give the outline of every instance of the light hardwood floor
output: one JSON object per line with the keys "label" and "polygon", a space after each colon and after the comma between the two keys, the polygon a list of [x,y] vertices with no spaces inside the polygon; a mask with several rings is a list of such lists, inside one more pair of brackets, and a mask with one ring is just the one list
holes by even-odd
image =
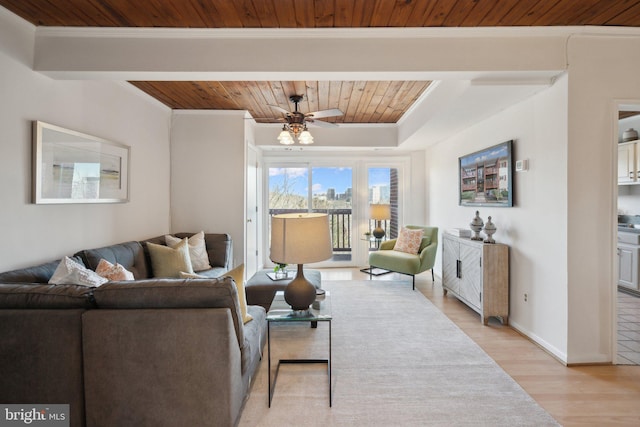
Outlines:
{"label": "light hardwood floor", "polygon": [[[479,315],[452,296],[444,297],[438,277],[433,285],[431,281],[431,273],[427,272],[416,277],[416,289],[421,292],[471,338],[511,376],[531,396],[563,426],[640,426],[640,366],[592,366],[566,367],[535,344],[508,326],[503,326],[495,319],[491,319],[487,327],[481,324]],[[333,269],[321,269],[323,280],[362,280],[370,277],[355,268],[337,268]],[[404,280],[407,287],[411,287],[411,277],[393,273],[372,278],[375,280]]]}

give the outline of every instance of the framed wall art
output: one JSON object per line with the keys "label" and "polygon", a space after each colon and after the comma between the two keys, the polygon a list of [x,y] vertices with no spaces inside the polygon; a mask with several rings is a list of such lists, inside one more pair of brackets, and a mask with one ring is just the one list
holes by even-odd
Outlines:
{"label": "framed wall art", "polygon": [[513,139],[470,154],[459,158],[459,206],[482,206],[509,207],[513,206],[513,192],[512,155]]}
{"label": "framed wall art", "polygon": [[33,202],[37,204],[82,203],[120,203],[129,201],[129,186],[128,182],[130,147],[40,121],[33,121],[33,181],[32,186]]}

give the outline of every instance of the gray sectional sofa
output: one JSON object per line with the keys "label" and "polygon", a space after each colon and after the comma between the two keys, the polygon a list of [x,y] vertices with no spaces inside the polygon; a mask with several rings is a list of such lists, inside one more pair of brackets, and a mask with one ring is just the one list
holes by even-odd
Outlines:
{"label": "gray sectional sofa", "polygon": [[[211,279],[178,279],[154,278],[144,242],[131,242],[76,252],[75,259],[93,270],[101,258],[122,265],[134,274],[135,281],[109,282],[99,287],[47,284],[59,261],[0,274],[0,402],[26,404],[70,404],[71,426],[172,426],[235,425],[247,396],[266,340],[266,316],[263,307],[249,305],[248,312],[254,319],[243,325],[236,286],[232,278],[217,278],[230,268],[231,240],[227,234],[206,234],[205,239],[212,270],[202,273]],[[163,237],[148,240],[163,244]],[[178,233],[179,238],[193,233]]]}

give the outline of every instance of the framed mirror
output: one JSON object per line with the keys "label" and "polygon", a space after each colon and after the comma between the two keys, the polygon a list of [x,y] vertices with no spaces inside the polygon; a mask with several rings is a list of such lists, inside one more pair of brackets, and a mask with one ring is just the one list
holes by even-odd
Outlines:
{"label": "framed mirror", "polygon": [[86,203],[122,203],[129,201],[129,192],[128,179],[130,147],[40,121],[33,121],[33,202],[37,204]]}

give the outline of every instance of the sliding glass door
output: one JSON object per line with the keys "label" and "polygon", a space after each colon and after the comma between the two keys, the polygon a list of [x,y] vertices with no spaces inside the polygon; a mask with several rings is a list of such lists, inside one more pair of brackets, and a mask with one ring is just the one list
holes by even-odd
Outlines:
{"label": "sliding glass door", "polygon": [[404,191],[403,181],[409,162],[404,159],[396,159],[387,161],[375,159],[352,159],[318,158],[313,160],[277,159],[265,161],[265,196],[263,200],[268,201],[267,216],[264,220],[265,228],[263,234],[264,249],[266,254],[263,261],[269,266],[270,216],[281,213],[316,212],[327,213],[329,217],[333,244],[333,257],[318,266],[361,266],[367,264],[369,252],[376,249],[380,241],[372,240],[370,236],[377,224],[371,215],[371,204],[388,205],[388,218],[381,220],[381,226],[385,233],[385,239],[396,238],[401,224],[404,210],[402,203]]}

